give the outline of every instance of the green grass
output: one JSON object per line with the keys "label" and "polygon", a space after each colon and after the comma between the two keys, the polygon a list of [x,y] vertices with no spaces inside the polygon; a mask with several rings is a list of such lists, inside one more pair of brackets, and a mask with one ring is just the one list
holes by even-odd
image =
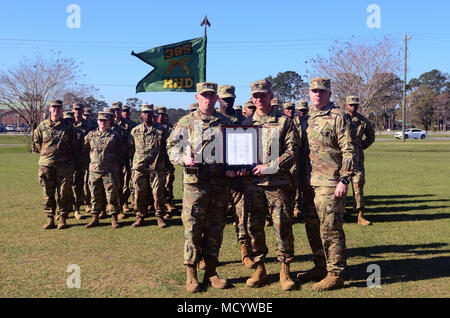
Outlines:
{"label": "green grass", "polygon": [[[0,147],[0,192],[2,196],[0,203],[0,297],[162,297],[166,298],[197,297],[392,297],[450,297],[450,239],[449,235],[450,223],[450,141],[423,140],[403,143],[395,141],[375,142],[366,153],[366,167],[367,183],[365,188],[368,219],[375,223],[370,227],[362,227],[355,224],[355,215],[346,216],[345,230],[349,257],[345,289],[319,294],[311,289],[312,283],[306,283],[293,292],[282,292],[278,281],[279,265],[275,256],[275,238],[272,228],[266,228],[266,236],[269,252],[266,265],[269,276],[269,285],[259,289],[247,289],[244,283],[253,271],[241,266],[238,245],[234,228],[229,223],[225,228],[218,273],[231,281],[234,287],[226,290],[209,289],[205,292],[192,295],[185,292],[185,274],[183,264],[184,233],[179,213],[171,220],[171,226],[166,229],[158,229],[154,217],[148,220],[149,225],[141,228],[131,228],[132,217],[119,221],[124,227],[112,231],[109,219],[101,220],[101,227],[90,229],[83,228],[88,220],[69,219],[70,228],[62,231],[41,229],[46,220],[42,208],[42,190],[38,182],[37,169],[38,156],[28,153],[25,146]],[[313,266],[303,223],[296,222],[294,226],[296,257],[291,269],[295,274]],[[66,271],[68,264],[78,264],[81,268],[81,289],[68,289],[65,282],[69,275]],[[370,289],[366,287],[367,267],[371,264],[378,264],[381,269],[381,288]],[[181,203],[180,169],[176,170],[175,196],[179,208]],[[351,199],[348,199],[347,210],[351,210]]]}

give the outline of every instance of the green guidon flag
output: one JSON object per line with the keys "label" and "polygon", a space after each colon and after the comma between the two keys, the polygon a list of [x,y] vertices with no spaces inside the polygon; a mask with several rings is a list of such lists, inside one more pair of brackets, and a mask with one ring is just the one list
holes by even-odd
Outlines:
{"label": "green guidon flag", "polygon": [[185,41],[158,47],[139,53],[130,53],[155,68],[136,85],[136,92],[156,92],[165,91],[192,92],[196,91],[196,83],[202,82],[206,81],[206,36]]}

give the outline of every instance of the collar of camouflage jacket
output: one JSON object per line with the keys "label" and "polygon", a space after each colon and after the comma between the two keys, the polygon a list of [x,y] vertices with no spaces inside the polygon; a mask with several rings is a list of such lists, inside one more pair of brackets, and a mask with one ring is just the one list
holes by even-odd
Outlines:
{"label": "collar of camouflage jacket", "polygon": [[282,116],[282,115],[278,110],[273,107],[270,113],[265,115],[266,116],[261,116],[256,110],[252,117],[252,122],[255,123],[274,123],[278,122],[278,118]]}
{"label": "collar of camouflage jacket", "polygon": [[201,112],[200,109],[197,109],[197,111],[191,113],[194,119],[199,119],[205,122],[213,122],[219,120],[219,114],[215,109],[212,115],[207,115]]}
{"label": "collar of camouflage jacket", "polygon": [[321,110],[314,110],[316,109],[311,110],[309,115],[313,118],[319,116],[323,116],[328,115],[331,111],[331,110],[336,108],[336,106],[332,103],[334,102],[330,102],[326,107]]}

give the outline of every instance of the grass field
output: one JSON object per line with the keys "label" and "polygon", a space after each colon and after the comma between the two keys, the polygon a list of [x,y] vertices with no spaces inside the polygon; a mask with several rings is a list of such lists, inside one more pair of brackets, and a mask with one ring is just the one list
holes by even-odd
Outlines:
{"label": "grass field", "polygon": [[[239,246],[231,222],[226,226],[218,270],[221,276],[230,280],[234,287],[226,290],[209,289],[205,292],[192,295],[185,292],[185,273],[183,265],[184,234],[179,212],[170,221],[170,228],[158,229],[155,218],[150,218],[146,227],[130,228],[134,218],[122,220],[120,229],[112,231],[109,219],[102,220],[99,228],[84,229],[88,219],[78,221],[71,217],[68,221],[70,228],[61,231],[41,229],[46,220],[42,207],[42,190],[38,182],[37,171],[38,156],[26,152],[26,146],[9,136],[0,136],[0,144],[11,144],[0,148],[0,297],[162,297],[167,298],[196,297],[232,298],[289,297],[450,297],[450,163],[450,141],[422,140],[408,140],[405,144],[396,140],[377,142],[366,152],[366,194],[367,218],[375,224],[370,227],[360,227],[355,222],[355,215],[346,216],[345,230],[349,257],[345,289],[324,293],[316,293],[311,289],[312,283],[303,284],[291,292],[282,292],[278,281],[279,265],[274,254],[275,238],[272,228],[266,228],[269,251],[266,265],[269,276],[269,285],[259,289],[245,288],[245,281],[253,272],[240,264]],[[294,274],[309,269],[312,265],[309,245],[306,238],[304,224],[296,222],[294,226],[296,257],[291,267]],[[65,283],[70,274],[65,271],[71,263],[81,267],[81,289],[69,289]],[[366,281],[369,275],[366,268],[371,264],[378,264],[381,270],[381,288],[367,288]],[[176,204],[180,207],[181,201],[180,169],[177,169],[175,187]],[[351,198],[346,209],[351,210]]]}

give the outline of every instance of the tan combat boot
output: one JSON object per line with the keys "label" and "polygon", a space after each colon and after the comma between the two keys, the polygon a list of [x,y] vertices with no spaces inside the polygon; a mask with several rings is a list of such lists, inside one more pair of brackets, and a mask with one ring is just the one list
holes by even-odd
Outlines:
{"label": "tan combat boot", "polygon": [[170,203],[166,203],[165,205],[168,212],[169,213],[171,213],[173,210],[174,209],[171,203],[169,202]]}
{"label": "tan combat boot", "polygon": [[102,210],[98,216],[99,219],[103,219],[107,218],[107,215],[106,210]]}
{"label": "tan combat boot", "polygon": [[363,217],[363,211],[359,210],[361,211],[358,211],[358,219],[357,223],[364,226],[370,226],[372,223]]}
{"label": "tan combat boot", "polygon": [[66,222],[66,217],[61,215],[61,216],[58,217],[58,222],[57,229],[64,229],[68,228],[68,226]]}
{"label": "tan combat boot", "polygon": [[205,270],[206,268],[206,264],[204,259],[202,259],[197,265],[197,267],[201,270]]}
{"label": "tan combat boot", "polygon": [[256,263],[254,263],[250,256],[248,252],[247,244],[245,243],[241,243],[241,260],[245,267],[252,269],[256,267]]}
{"label": "tan combat boot", "polygon": [[199,286],[197,278],[197,274],[196,267],[195,265],[185,265],[186,269],[187,276],[186,283],[186,290],[191,293],[195,293],[199,291]]}
{"label": "tan combat boot", "polygon": [[128,204],[126,203],[124,203],[122,209],[123,213],[129,212],[131,210],[128,208]]}
{"label": "tan combat boot", "polygon": [[294,289],[295,288],[295,284],[293,280],[290,277],[290,265],[285,263],[281,263],[280,280],[281,285],[283,290],[285,291],[289,291]]}
{"label": "tan combat boot", "polygon": [[339,289],[343,287],[344,285],[344,281],[341,276],[339,276],[331,272],[328,272],[327,276],[319,282],[313,285],[311,289],[318,291],[325,291]]}
{"label": "tan combat boot", "polygon": [[83,218],[81,214],[78,209],[76,211],[75,209],[74,215],[75,219],[80,220]]}
{"label": "tan combat boot", "polygon": [[132,225],[132,227],[138,227],[143,226],[144,222],[144,218],[139,216],[138,215],[136,220]]}
{"label": "tan combat boot", "polygon": [[46,223],[43,227],[43,229],[51,229],[56,228],[56,226],[54,220],[54,216],[47,216],[47,221]]}
{"label": "tan combat boot", "polygon": [[205,285],[209,283],[213,288],[220,289],[225,289],[228,285],[228,284],[227,280],[219,277],[216,271],[217,261],[212,257],[207,256],[205,259],[206,266],[203,283],[205,284]]}
{"label": "tan combat boot", "polygon": [[249,287],[260,287],[264,285],[266,281],[267,277],[267,273],[263,262],[259,262],[256,266],[256,269],[252,276],[246,281],[246,286]]}
{"label": "tan combat boot", "polygon": [[118,219],[122,219],[126,218],[126,214],[123,212],[121,212],[117,215]]}
{"label": "tan combat boot", "polygon": [[111,218],[112,220],[111,225],[113,229],[119,228],[118,220],[118,216],[115,214],[113,214]]}
{"label": "tan combat boot", "polygon": [[166,228],[167,226],[167,224],[162,217],[157,217],[157,226],[160,228]]}
{"label": "tan combat boot", "polygon": [[327,271],[325,267],[315,267],[305,272],[297,274],[297,279],[302,282],[316,281],[320,281],[327,276]]}
{"label": "tan combat boot", "polygon": [[85,225],[85,228],[88,228],[95,227],[99,225],[99,215],[95,214],[93,214],[91,220],[88,224]]}
{"label": "tan combat boot", "polygon": [[90,213],[92,209],[91,206],[92,205],[86,205],[85,207],[85,211],[86,213]]}

